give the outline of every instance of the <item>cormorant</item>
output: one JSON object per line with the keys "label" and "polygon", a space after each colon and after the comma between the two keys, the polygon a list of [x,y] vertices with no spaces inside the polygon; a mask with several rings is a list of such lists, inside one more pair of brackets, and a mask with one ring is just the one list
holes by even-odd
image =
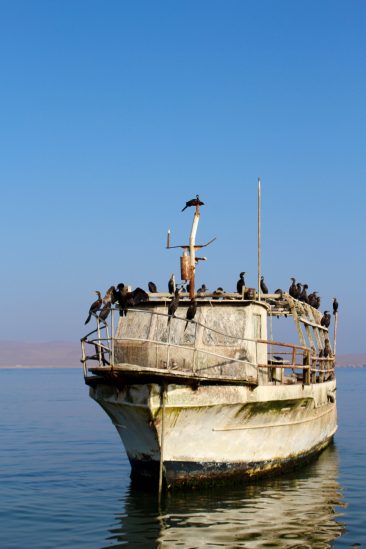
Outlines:
{"label": "cormorant", "polygon": [[280,289],[275,289],[277,290],[273,293],[280,295],[280,299],[284,298],[283,297],[283,290],[279,288]]}
{"label": "cormorant", "polygon": [[148,294],[142,289],[139,287],[129,293],[127,286],[126,288],[123,283],[118,285],[117,299],[120,307],[120,316],[127,316],[127,309],[135,306],[142,302],[145,302],[149,300]]}
{"label": "cormorant", "polygon": [[299,291],[298,286],[296,283],[296,279],[292,277],[291,276],[292,283],[289,289],[289,295],[294,298],[297,299],[299,295]]}
{"label": "cormorant", "polygon": [[189,322],[193,320],[196,314],[197,308],[197,304],[195,300],[196,299],[192,299],[187,310],[186,317],[187,321],[184,329],[185,331],[187,327]]}
{"label": "cormorant", "polygon": [[197,193],[196,198],[187,201],[185,206],[182,210],[182,213],[186,208],[190,207],[195,206],[201,206],[205,204],[199,199],[199,195]]}
{"label": "cormorant", "polygon": [[108,303],[112,303],[113,305],[117,299],[115,296],[116,289],[115,286],[111,286],[106,292],[104,297],[103,298],[103,302],[104,304]]}
{"label": "cormorant", "polygon": [[297,298],[298,300],[301,293],[302,289],[302,285],[301,283],[297,283],[296,285],[297,289],[297,293],[298,293]]}
{"label": "cormorant", "polygon": [[314,303],[314,307],[317,309],[319,309],[320,305],[321,298],[319,297],[321,296],[315,295],[319,292],[314,292],[315,296]]}
{"label": "cormorant", "polygon": [[245,287],[245,283],[244,274],[245,276],[246,272],[241,272],[239,276],[241,276],[240,277],[237,283],[237,293],[241,295],[242,295],[243,288]]}
{"label": "cormorant", "polygon": [[101,320],[105,322],[110,313],[111,309],[111,301],[109,301],[105,303],[105,304],[101,310],[101,311],[99,315],[99,320]]}
{"label": "cormorant", "polygon": [[170,294],[174,294],[176,289],[176,285],[174,273],[172,273],[168,283],[168,289]]}
{"label": "cormorant", "polygon": [[171,319],[171,318],[175,316],[175,313],[178,307],[180,298],[179,294],[179,290],[180,289],[176,288],[174,294],[174,296],[171,301],[168,308],[168,323],[170,323]]}
{"label": "cormorant", "polygon": [[216,296],[212,298],[216,300],[223,296],[225,292],[224,291],[222,287],[218,287],[213,293],[214,296]]}
{"label": "cormorant", "polygon": [[94,301],[90,307],[88,316],[85,322],[85,326],[90,320],[92,315],[96,313],[100,308],[103,302],[102,298],[101,293],[100,291],[95,291],[98,297],[98,298],[95,302]]}
{"label": "cormorant", "polygon": [[316,292],[313,292],[308,295],[308,303],[310,306],[315,307],[316,303]]}
{"label": "cormorant", "polygon": [[261,290],[263,294],[268,294],[268,288],[264,281],[264,276],[261,276],[260,287]]}
{"label": "cormorant", "polygon": [[205,284],[202,284],[200,288],[197,291],[197,295],[202,296],[200,297],[204,296],[207,290],[207,288]]}
{"label": "cormorant", "polygon": [[298,299],[303,302],[305,303],[309,303],[307,292],[308,286],[307,284],[304,284],[301,292]]}
{"label": "cormorant", "polygon": [[323,355],[325,358],[330,357],[332,357],[332,351],[330,345],[329,339],[327,337],[325,340],[325,344],[324,348]]}
{"label": "cormorant", "polygon": [[153,293],[157,293],[157,287],[155,283],[150,281],[148,284],[148,286],[149,292]]}
{"label": "cormorant", "polygon": [[336,315],[337,314],[339,305],[337,300],[334,296],[333,301],[333,315]]}
{"label": "cormorant", "polygon": [[324,311],[323,318],[322,316],[321,322],[321,326],[324,326],[325,328],[329,328],[330,323],[331,319],[331,314],[330,316],[329,311]]}

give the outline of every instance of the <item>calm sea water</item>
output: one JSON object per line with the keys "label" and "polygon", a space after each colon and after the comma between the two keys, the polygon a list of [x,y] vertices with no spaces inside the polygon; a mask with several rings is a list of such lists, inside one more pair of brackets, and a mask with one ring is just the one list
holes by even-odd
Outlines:
{"label": "calm sea water", "polygon": [[80,370],[0,370],[0,549],[114,548],[118,547],[145,548],[263,548],[268,547],[301,548],[350,547],[366,546],[366,370],[338,369],[338,397],[339,429],[333,446],[324,451],[316,461],[292,474],[272,480],[266,480],[244,487],[176,492],[166,497],[159,511],[156,495],[132,488],[129,478],[129,465],[118,435],[105,413],[90,399]]}

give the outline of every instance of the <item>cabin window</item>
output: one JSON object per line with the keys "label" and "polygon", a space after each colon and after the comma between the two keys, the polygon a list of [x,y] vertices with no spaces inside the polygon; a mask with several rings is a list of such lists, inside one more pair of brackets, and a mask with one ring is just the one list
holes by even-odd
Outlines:
{"label": "cabin window", "polygon": [[243,341],[246,318],[245,312],[237,308],[214,308],[205,310],[202,320],[202,323],[208,327],[203,329],[203,344],[210,346],[227,346],[236,347],[245,345]]}
{"label": "cabin window", "polygon": [[261,319],[261,315],[257,314],[254,314],[253,317],[254,332],[253,337],[256,339],[260,339],[262,338]]}

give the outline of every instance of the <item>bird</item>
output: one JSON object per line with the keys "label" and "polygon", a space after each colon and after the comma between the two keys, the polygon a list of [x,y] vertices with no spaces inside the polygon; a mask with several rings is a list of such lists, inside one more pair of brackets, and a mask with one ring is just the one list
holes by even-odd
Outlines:
{"label": "bird", "polygon": [[221,296],[222,298],[224,294],[225,293],[223,288],[222,287],[218,287],[213,293],[213,299],[214,299],[218,300]]}
{"label": "bird", "polygon": [[332,357],[332,352],[330,344],[329,339],[326,338],[325,340],[325,344],[323,354],[324,357]]}
{"label": "bird", "polygon": [[182,213],[186,208],[190,207],[195,206],[200,206],[205,204],[199,199],[199,195],[197,193],[196,198],[187,201],[185,206],[182,210]]}
{"label": "bird", "polygon": [[314,303],[314,308],[319,309],[321,300],[320,296],[317,295],[318,292],[314,292],[315,296]]}
{"label": "bird", "polygon": [[200,297],[204,296],[207,290],[207,288],[205,284],[202,284],[200,288],[197,291],[197,295],[202,296]]}
{"label": "bird", "polygon": [[307,293],[308,285],[306,284],[304,284],[301,292],[298,299],[303,302],[306,303],[308,303],[309,302]]}
{"label": "bird", "polygon": [[333,315],[336,315],[337,314],[339,305],[337,300],[334,296],[333,301]]}
{"label": "bird", "polygon": [[175,313],[178,307],[180,298],[179,294],[179,290],[180,289],[176,288],[174,294],[174,295],[169,305],[168,310],[168,324],[169,324],[171,320],[175,315]]}
{"label": "bird", "polygon": [[301,293],[302,289],[302,285],[301,283],[297,283],[296,285],[297,289],[297,295],[296,299],[299,299],[299,297]]}
{"label": "bird", "polygon": [[99,320],[101,320],[105,322],[110,313],[111,309],[111,301],[109,301],[105,303],[99,315]]}
{"label": "bird", "polygon": [[316,292],[313,292],[308,295],[308,304],[313,307],[315,306],[317,300],[316,299]]}
{"label": "bird", "polygon": [[186,317],[187,321],[185,326],[184,331],[186,330],[189,322],[193,320],[196,314],[197,310],[197,304],[195,300],[196,299],[192,299],[187,310]]}
{"label": "bird", "polygon": [[264,276],[261,276],[260,284],[260,288],[263,294],[268,294],[268,288],[264,281]]}
{"label": "bird", "polygon": [[299,294],[299,291],[296,283],[296,279],[292,277],[291,276],[292,283],[289,289],[289,295],[294,298],[298,298]]}
{"label": "bird", "polygon": [[324,326],[325,328],[329,328],[330,323],[331,319],[331,314],[330,316],[329,311],[324,311],[323,318],[322,316],[321,322],[321,326]]}
{"label": "bird", "polygon": [[240,277],[237,283],[237,293],[241,295],[242,295],[243,289],[245,286],[245,282],[244,275],[247,273],[245,272],[241,272],[239,276]]}
{"label": "bird", "polygon": [[142,302],[145,302],[149,300],[149,296],[144,290],[139,287],[132,291],[128,291],[128,288],[123,284],[118,284],[117,289],[117,298],[120,308],[120,316],[127,316],[127,312],[128,308],[132,308]]}
{"label": "bird", "polygon": [[115,294],[116,290],[115,286],[111,286],[106,292],[104,297],[103,298],[103,302],[104,304],[111,303],[115,303],[117,299],[116,298]]}
{"label": "bird", "polygon": [[168,282],[168,289],[170,294],[174,294],[174,293],[176,289],[176,285],[174,273],[172,273],[170,278]]}
{"label": "bird", "polygon": [[148,286],[149,292],[153,293],[157,293],[157,287],[155,283],[150,281],[148,284]]}
{"label": "bird", "polygon": [[279,295],[281,300],[283,297],[283,290],[279,288],[280,289],[276,289],[276,291],[274,293]]}
{"label": "bird", "polygon": [[100,308],[101,307],[103,302],[102,298],[101,293],[100,291],[95,291],[96,295],[97,293],[98,299],[95,301],[94,301],[90,307],[88,316],[85,322],[85,326],[90,320],[92,315],[96,313]]}

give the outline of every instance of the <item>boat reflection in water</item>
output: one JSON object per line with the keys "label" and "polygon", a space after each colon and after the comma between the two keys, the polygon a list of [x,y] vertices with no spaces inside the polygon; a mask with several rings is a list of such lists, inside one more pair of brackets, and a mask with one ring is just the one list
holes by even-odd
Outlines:
{"label": "boat reflection in water", "polygon": [[338,457],[336,447],[332,444],[311,464],[290,474],[274,479],[265,479],[249,485],[187,492],[178,491],[166,494],[159,513],[156,494],[130,488],[125,501],[125,513],[116,516],[116,523],[105,547],[151,547],[168,548],[241,547],[258,549],[266,546],[286,548],[326,548],[345,531],[340,518],[340,509],[343,505],[341,489],[338,480]]}

